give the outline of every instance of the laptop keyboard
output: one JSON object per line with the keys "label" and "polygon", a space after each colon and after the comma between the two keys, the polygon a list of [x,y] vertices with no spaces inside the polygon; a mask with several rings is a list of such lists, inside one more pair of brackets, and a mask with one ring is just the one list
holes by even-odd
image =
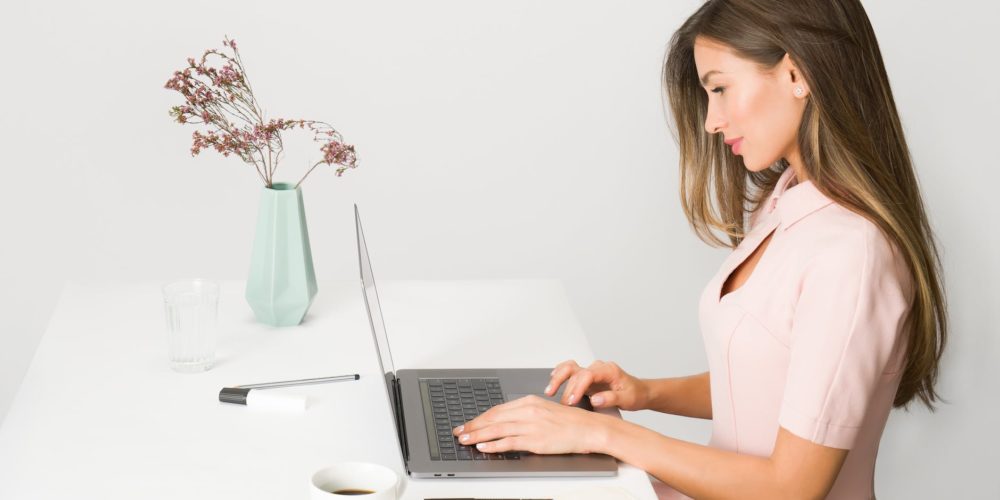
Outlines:
{"label": "laptop keyboard", "polygon": [[457,436],[452,436],[452,429],[476,417],[494,406],[504,402],[498,378],[459,378],[455,379],[421,379],[420,384],[424,405],[431,455],[432,460],[518,460],[521,454],[517,452],[493,453],[482,453],[473,446],[467,446],[459,443]]}

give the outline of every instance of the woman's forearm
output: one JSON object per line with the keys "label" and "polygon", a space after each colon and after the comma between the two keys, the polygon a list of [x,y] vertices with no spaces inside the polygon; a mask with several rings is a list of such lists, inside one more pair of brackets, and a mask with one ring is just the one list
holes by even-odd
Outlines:
{"label": "woman's forearm", "polygon": [[658,379],[645,379],[649,392],[648,408],[665,413],[704,419],[712,419],[712,411],[709,372],[685,377]]}
{"label": "woman's forearm", "polygon": [[695,444],[667,437],[641,426],[619,419],[609,419],[603,445],[599,451],[646,471],[677,490],[693,498],[779,499],[787,497],[782,488],[772,460],[766,457],[742,454]]}

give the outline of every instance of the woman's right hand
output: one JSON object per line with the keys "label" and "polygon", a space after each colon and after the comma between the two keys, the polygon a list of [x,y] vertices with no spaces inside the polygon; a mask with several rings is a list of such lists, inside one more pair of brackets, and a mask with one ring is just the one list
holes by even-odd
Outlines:
{"label": "woman's right hand", "polygon": [[544,390],[546,396],[553,396],[565,381],[566,386],[560,401],[564,404],[571,405],[579,401],[584,394],[589,395],[591,404],[596,408],[618,407],[624,410],[636,410],[645,409],[649,399],[647,383],[628,374],[613,362],[596,361],[586,368],[580,367],[573,359],[558,364],[551,374],[550,384]]}

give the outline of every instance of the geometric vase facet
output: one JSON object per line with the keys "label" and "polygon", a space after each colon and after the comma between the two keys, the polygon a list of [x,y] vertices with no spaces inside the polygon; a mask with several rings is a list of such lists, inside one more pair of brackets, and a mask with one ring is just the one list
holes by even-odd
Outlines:
{"label": "geometric vase facet", "polygon": [[274,183],[271,188],[264,187],[261,195],[249,274],[245,297],[259,322],[274,326],[294,326],[300,324],[312,303],[317,290],[301,189],[289,183]]}

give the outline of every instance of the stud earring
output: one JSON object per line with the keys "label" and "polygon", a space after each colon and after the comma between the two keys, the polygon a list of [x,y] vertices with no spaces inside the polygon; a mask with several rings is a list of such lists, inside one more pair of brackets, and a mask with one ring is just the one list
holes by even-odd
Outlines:
{"label": "stud earring", "polygon": [[800,97],[803,95],[804,91],[802,87],[796,87],[794,91],[795,95],[799,97]]}

